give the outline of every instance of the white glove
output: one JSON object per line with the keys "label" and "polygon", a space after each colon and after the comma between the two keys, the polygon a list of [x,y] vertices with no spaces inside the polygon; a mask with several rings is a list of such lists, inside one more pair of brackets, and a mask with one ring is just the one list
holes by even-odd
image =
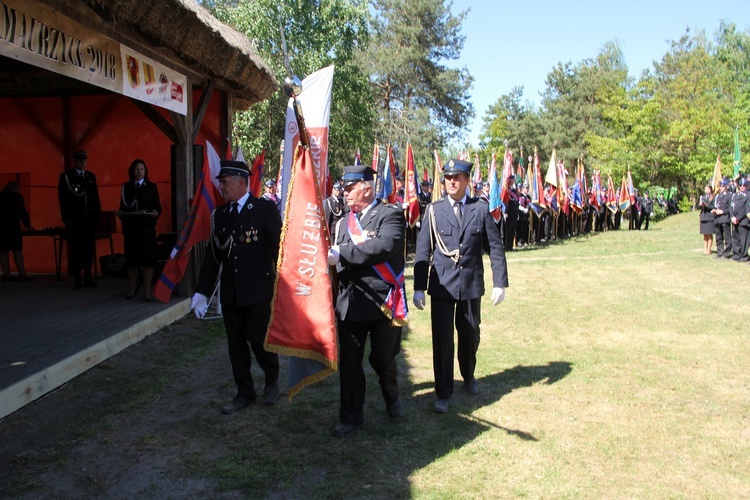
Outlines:
{"label": "white glove", "polygon": [[407,210],[409,207],[409,203],[408,201],[404,201],[402,204],[402,208],[405,210]]}
{"label": "white glove", "polygon": [[334,244],[328,251],[327,262],[329,266],[333,266],[339,263],[340,259],[339,246]]}
{"label": "white glove", "polygon": [[194,312],[196,319],[202,319],[205,315],[208,308],[208,298],[204,295],[199,293],[195,293],[192,298],[190,307]]}
{"label": "white glove", "polygon": [[498,287],[494,287],[491,294],[491,299],[494,307],[503,301],[505,297],[505,290],[506,289]]}
{"label": "white glove", "polygon": [[423,310],[426,304],[425,292],[420,290],[415,290],[413,294],[413,303],[418,310]]}

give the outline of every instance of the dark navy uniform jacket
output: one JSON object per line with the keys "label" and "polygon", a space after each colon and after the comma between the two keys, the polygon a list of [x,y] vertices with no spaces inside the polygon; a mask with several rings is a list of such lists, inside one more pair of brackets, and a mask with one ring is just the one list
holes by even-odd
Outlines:
{"label": "dark navy uniform jacket", "polygon": [[405,220],[401,207],[376,202],[362,217],[360,221],[363,230],[370,238],[366,241],[355,246],[347,230],[347,216],[336,224],[335,244],[339,245],[340,261],[337,265],[338,281],[338,292],[335,309],[338,318],[342,320],[367,321],[382,319],[386,317],[380,308],[392,287],[378,275],[372,265],[387,262],[397,276],[404,271],[404,254]]}
{"label": "dark navy uniform jacket", "polygon": [[71,169],[59,175],[58,192],[60,210],[64,223],[68,226],[83,224],[96,229],[101,212],[101,204],[95,174],[87,170],[83,170],[83,176],[79,175],[77,169]]}
{"label": "dark navy uniform jacket", "polygon": [[742,193],[738,191],[732,195],[731,210],[731,216],[736,217],[738,221],[738,225],[745,227],[750,227],[750,219],[748,219],[747,215],[750,211],[748,207],[750,204],[750,197],[746,193]]}
{"label": "dark navy uniform jacket", "polygon": [[[422,224],[422,229],[418,237],[414,269],[414,290],[426,290],[432,296],[445,299],[464,300],[480,298],[485,293],[484,280],[484,270],[482,257],[484,248],[488,247],[493,277],[493,286],[504,288],[508,286],[507,266],[502,241],[496,224],[489,212],[487,203],[481,200],[467,198],[460,227],[454,213],[450,198],[446,197],[428,206]],[[438,249],[435,237],[432,232],[430,216],[434,210],[437,232],[449,251],[459,249],[459,256],[457,264]]]}
{"label": "dark navy uniform jacket", "polygon": [[730,223],[730,219],[731,201],[732,194],[728,192],[724,193],[719,192],[715,197],[714,202],[715,208],[723,211],[724,213],[720,215],[716,215],[715,223],[722,223]]}
{"label": "dark navy uniform jacket", "polygon": [[275,202],[249,196],[244,206],[238,214],[234,224],[230,223],[231,204],[224,205],[215,209],[212,215],[212,242],[206,250],[206,254],[195,292],[210,296],[215,286],[220,264],[224,264],[221,273],[221,303],[243,307],[268,302],[272,299],[275,280],[275,272],[279,249],[282,223]]}

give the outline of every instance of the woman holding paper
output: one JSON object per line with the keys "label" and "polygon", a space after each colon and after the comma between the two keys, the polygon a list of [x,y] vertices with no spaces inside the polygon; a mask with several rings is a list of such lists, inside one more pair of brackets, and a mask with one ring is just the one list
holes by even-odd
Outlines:
{"label": "woman holding paper", "polygon": [[122,223],[124,239],[126,266],[127,264],[130,288],[126,298],[131,300],[135,295],[138,284],[138,272],[142,267],[145,292],[145,301],[152,301],[151,284],[157,259],[156,242],[156,222],[162,211],[157,186],[148,179],[148,170],[144,161],[136,158],[130,165],[128,172],[129,180],[122,185],[119,215]]}

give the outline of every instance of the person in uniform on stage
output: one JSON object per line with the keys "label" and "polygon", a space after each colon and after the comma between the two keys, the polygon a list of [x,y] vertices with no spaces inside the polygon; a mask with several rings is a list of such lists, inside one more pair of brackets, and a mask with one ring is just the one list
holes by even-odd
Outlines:
{"label": "person in uniform on stage", "polygon": [[476,355],[480,340],[480,305],[484,290],[483,248],[488,245],[492,272],[493,291],[491,295],[494,306],[503,301],[508,284],[507,267],[502,241],[486,202],[466,197],[466,191],[473,163],[452,158],[444,167],[445,184],[448,196],[428,206],[417,245],[414,268],[414,288],[413,303],[420,310],[426,306],[425,290],[431,297],[431,315],[434,377],[437,400],[434,405],[435,412],[447,414],[454,387],[454,324],[458,338],[458,361],[466,392],[477,395],[479,388],[475,377]]}
{"label": "person in uniform on stage", "polygon": [[746,262],[748,261],[748,250],[750,226],[750,220],[747,216],[748,212],[748,205],[750,202],[750,196],[748,196],[748,186],[750,186],[750,180],[744,177],[739,179],[738,183],[737,192],[732,195],[731,210],[732,238],[732,247],[733,253],[732,260]]}
{"label": "person in uniform on stage", "polygon": [[732,249],[731,246],[731,232],[730,223],[731,200],[732,196],[728,191],[729,181],[725,179],[720,180],[720,191],[714,198],[715,233],[717,253],[716,258],[731,258]]}
{"label": "person in uniform on stage", "polygon": [[0,264],[3,274],[3,282],[16,281],[10,271],[10,253],[12,252],[15,265],[18,272],[18,282],[33,280],[26,272],[24,259],[22,250],[23,246],[21,223],[29,230],[33,230],[23,197],[20,191],[20,184],[15,181],[9,181],[0,195]]}
{"label": "person in uniform on stage", "polygon": [[132,299],[135,295],[138,284],[138,271],[142,268],[146,302],[152,300],[151,289],[155,265],[157,260],[156,239],[156,222],[162,211],[157,186],[148,179],[148,169],[144,161],[136,158],[130,165],[128,171],[129,180],[122,185],[119,211],[124,239],[124,249],[130,287],[126,299]]}
{"label": "person in uniform on stage", "polygon": [[249,344],[265,376],[263,400],[266,405],[274,404],[279,395],[279,356],[264,349],[265,336],[270,317],[282,223],[276,204],[263,198],[257,198],[248,192],[249,168],[242,161],[222,161],[219,176],[221,194],[228,203],[213,210],[211,221],[211,244],[207,250],[191,305],[197,318],[202,318],[208,309],[208,297],[212,295],[219,277],[221,303],[233,375],[237,386],[236,398],[221,409],[224,414],[235,413],[256,400],[256,392],[251,370],[251,358]]}
{"label": "person in uniform on stage", "polygon": [[703,236],[704,244],[704,255],[709,255],[712,253],[713,237],[715,230],[714,199],[712,185],[706,185],[704,189],[704,195],[701,196],[699,201],[700,215],[700,232]]}
{"label": "person in uniform on stage", "polygon": [[376,198],[374,178],[375,172],[369,167],[362,165],[344,167],[343,179],[346,201],[350,209],[349,215],[338,222],[334,230],[333,243],[328,255],[328,264],[337,268],[338,292],[335,307],[339,340],[340,421],[333,431],[334,437],[345,437],[364,423],[363,411],[365,396],[366,380],[362,364],[368,335],[370,339],[369,362],[378,377],[388,416],[393,419],[401,417],[404,411],[398,387],[398,370],[396,358],[400,352],[402,327],[406,319],[406,301],[403,277],[404,265],[405,219],[401,204],[384,204]]}
{"label": "person in uniform on stage", "polygon": [[[70,272],[74,278],[74,288],[79,289],[83,286],[94,288],[98,287],[91,275],[95,252],[95,239],[101,212],[101,204],[95,175],[86,169],[87,153],[84,149],[72,153],[74,168],[62,173],[59,178],[58,187],[59,206],[69,242],[69,247],[71,268]],[[83,282],[80,276],[83,272]]]}

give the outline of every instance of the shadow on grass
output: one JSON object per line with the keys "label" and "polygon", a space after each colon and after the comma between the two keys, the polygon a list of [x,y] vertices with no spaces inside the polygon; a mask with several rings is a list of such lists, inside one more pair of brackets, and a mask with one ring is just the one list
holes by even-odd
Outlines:
{"label": "shadow on grass", "polygon": [[[434,394],[431,381],[410,386],[406,376],[401,379],[406,415],[399,420],[389,420],[385,414],[383,402],[373,374],[368,372],[368,391],[365,406],[366,425],[344,439],[332,438],[329,433],[337,420],[338,398],[330,389],[338,389],[338,380],[326,389],[292,404],[289,412],[276,416],[275,422],[259,423],[270,431],[259,440],[249,439],[252,445],[239,454],[231,453],[230,462],[257,464],[244,470],[256,469],[250,476],[238,477],[230,473],[233,482],[231,490],[254,496],[282,498],[409,498],[413,496],[412,474],[440,461],[487,431],[503,431],[492,440],[500,441],[506,436],[528,442],[538,442],[539,438],[524,430],[510,428],[475,414],[477,410],[496,403],[515,390],[539,384],[554,384],[572,371],[572,363],[556,361],[540,366],[517,366],[480,379],[480,394],[473,396],[466,394],[459,381],[447,415],[433,412]],[[282,450],[292,451],[284,455]]]}

